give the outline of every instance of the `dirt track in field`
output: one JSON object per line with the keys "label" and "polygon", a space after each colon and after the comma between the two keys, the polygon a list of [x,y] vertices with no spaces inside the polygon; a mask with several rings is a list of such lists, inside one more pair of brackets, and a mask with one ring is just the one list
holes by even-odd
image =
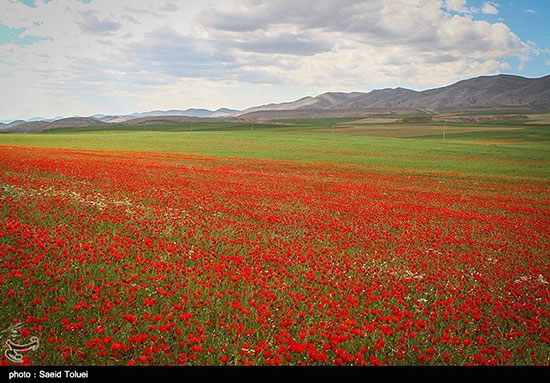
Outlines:
{"label": "dirt track in field", "polygon": [[534,121],[532,121],[527,122],[527,124],[540,125],[550,125],[550,113],[544,113],[546,114],[542,114],[532,115],[528,117]]}

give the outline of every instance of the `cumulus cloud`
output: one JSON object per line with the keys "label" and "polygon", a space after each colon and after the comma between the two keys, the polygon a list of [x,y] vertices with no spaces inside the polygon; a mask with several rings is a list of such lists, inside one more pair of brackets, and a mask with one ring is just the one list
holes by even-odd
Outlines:
{"label": "cumulus cloud", "polygon": [[[321,2],[322,6],[315,6],[318,1],[304,0],[297,8],[293,0],[281,0],[266,2],[258,2],[254,0],[241,0],[238,7],[230,11],[220,11],[214,8],[203,11],[197,18],[212,39],[223,37],[228,41],[232,39],[253,40],[259,33],[267,39],[283,30],[309,31],[308,39],[311,43],[316,40],[318,44],[330,45],[335,49],[346,44],[358,49],[368,46],[398,46],[404,48],[415,48],[424,51],[434,51],[458,49],[464,54],[471,52],[475,55],[489,46],[500,45],[512,54],[516,53],[523,48],[522,43],[512,31],[503,24],[492,24],[461,15],[448,16],[441,11],[440,5],[436,2],[423,0],[415,2],[359,2],[348,0],[335,0]],[[461,10],[461,1],[453,6]],[[490,55],[494,52],[483,52]],[[307,9],[309,13],[302,12]]]}
{"label": "cumulus cloud", "polygon": [[229,54],[221,49],[213,49],[206,41],[181,34],[170,28],[162,28],[148,33],[142,41],[128,46],[124,53],[134,64],[141,68],[145,68],[150,72],[156,72],[174,77],[197,77],[217,78],[226,76],[228,71],[235,68],[235,59]]}
{"label": "cumulus cloud", "polygon": [[493,3],[487,2],[485,2],[482,7],[481,10],[484,14],[489,14],[494,15],[498,14],[498,10],[496,7],[497,5]]}
{"label": "cumulus cloud", "polygon": [[466,0],[445,0],[445,6],[448,10],[460,13],[469,13],[470,9],[466,6]]}
{"label": "cumulus cloud", "polygon": [[331,44],[325,41],[319,40],[307,33],[282,33],[273,35],[268,35],[259,34],[256,36],[236,42],[235,47],[245,52],[252,52],[268,54],[284,54],[302,56],[312,55],[331,50]]}
{"label": "cumulus cloud", "polygon": [[117,31],[121,28],[121,24],[117,22],[110,20],[106,19],[100,20],[98,18],[97,12],[92,10],[81,13],[81,19],[78,23],[82,31],[82,32],[95,34],[102,35],[111,35]]}
{"label": "cumulus cloud", "polygon": [[160,11],[169,12],[174,12],[178,10],[179,9],[177,5],[170,1],[167,1],[163,6],[159,8]]}
{"label": "cumulus cloud", "polygon": [[[0,88],[18,87],[17,94],[0,109],[2,115],[15,110],[21,113],[41,105],[44,109],[30,114],[63,114],[64,105],[71,105],[75,113],[83,114],[87,111],[123,112],[148,103],[156,109],[176,100],[185,100],[185,106],[196,106],[197,92],[210,95],[218,106],[246,107],[245,97],[236,98],[206,87],[216,87],[244,95],[248,86],[258,90],[266,84],[277,85],[264,92],[289,96],[280,89],[367,90],[382,84],[412,84],[420,87],[444,85],[465,77],[495,73],[507,68],[510,56],[524,62],[540,50],[532,43],[522,41],[506,24],[475,19],[479,12],[497,12],[495,3],[487,1],[481,9],[475,10],[464,0],[372,0],[368,1],[348,0],[234,0],[198,0],[190,2],[139,0],[95,0],[89,3],[52,0],[48,2],[37,1],[34,8],[18,2],[0,2],[0,23],[10,29],[24,28],[24,35],[36,36],[37,40],[23,46],[12,42],[0,46]],[[48,101],[54,93],[58,102]],[[164,92],[171,92],[175,97],[167,97]],[[221,100],[233,102],[224,105]]]}
{"label": "cumulus cloud", "polygon": [[[445,2],[445,8],[441,8],[441,3],[427,0],[409,1],[378,1],[360,2],[349,0],[318,1],[306,0],[297,3],[291,0],[278,0],[266,2],[251,0],[239,0],[234,8],[222,10],[214,6],[204,9],[197,17],[197,22],[202,28],[203,35],[211,41],[222,41],[224,47],[238,57],[240,52],[255,53],[289,54],[297,56],[297,70],[286,74],[285,79],[311,84],[321,79],[344,85],[352,83],[364,84],[375,79],[394,80],[406,77],[420,83],[437,81],[441,83],[451,80],[449,73],[474,74],[479,70],[497,71],[506,64],[503,58],[511,55],[524,56],[532,47],[521,41],[505,24],[474,20],[465,1],[453,0]],[[285,39],[280,35],[282,31],[307,31],[307,38]],[[408,67],[406,74],[402,71],[404,66]],[[258,64],[252,55],[252,63]],[[324,63],[331,63],[326,68]]]}

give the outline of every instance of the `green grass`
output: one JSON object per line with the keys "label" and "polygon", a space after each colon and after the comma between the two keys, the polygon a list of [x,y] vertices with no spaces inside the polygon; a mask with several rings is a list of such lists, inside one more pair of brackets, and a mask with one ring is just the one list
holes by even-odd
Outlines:
{"label": "green grass", "polygon": [[[531,126],[529,127],[522,127],[518,129],[507,129],[488,131],[454,133],[446,135],[447,140],[458,140],[481,141],[508,142],[531,143],[535,145],[540,144],[546,146],[550,146],[550,126]],[[418,139],[432,140],[437,138],[441,139],[441,135],[431,136],[412,137]]]}
{"label": "green grass", "polygon": [[[171,131],[168,126],[162,131],[132,129],[69,133],[61,132],[42,134],[0,134],[0,145],[19,145],[30,146],[174,153],[208,156],[284,160],[311,163],[326,163],[359,166],[395,173],[415,172],[472,175],[490,178],[528,179],[550,181],[550,146],[547,141],[526,140],[520,145],[482,145],[465,142],[441,141],[441,137],[409,139],[328,134],[314,134],[279,132],[273,129],[237,130],[206,129],[201,131]],[[547,138],[547,128],[542,128],[542,135]],[[475,133],[467,133],[470,137]]]}
{"label": "green grass", "polygon": [[171,124],[145,125],[112,126],[65,128],[57,128],[43,131],[39,134],[56,134],[71,133],[94,132],[133,132],[146,131],[169,132],[213,131],[242,131],[270,129],[281,129],[281,124],[265,123],[235,122],[203,122],[197,123],[185,122],[187,123]]}
{"label": "green grass", "polygon": [[[422,134],[422,126],[481,129],[477,131],[448,133],[444,142],[441,135],[425,129],[422,136],[398,138],[365,136],[353,136],[331,133],[330,127],[335,124],[335,133],[341,128],[338,124],[356,121],[362,118],[315,118],[311,119],[285,119],[260,123],[242,122],[201,122],[159,125],[120,126],[54,129],[34,134],[0,134],[0,145],[17,145],[47,147],[157,152],[223,157],[283,160],[310,163],[324,163],[363,166],[394,173],[404,172],[457,174],[514,179],[550,180],[550,126],[544,125],[526,125],[527,120],[506,120],[477,123],[396,122],[383,125],[409,128],[415,133]],[[488,128],[499,130],[480,130]]]}

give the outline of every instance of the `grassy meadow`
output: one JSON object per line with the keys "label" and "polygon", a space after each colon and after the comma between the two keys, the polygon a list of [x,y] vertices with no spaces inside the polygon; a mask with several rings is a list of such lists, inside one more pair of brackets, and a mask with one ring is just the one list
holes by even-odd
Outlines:
{"label": "grassy meadow", "polygon": [[14,145],[88,149],[157,152],[222,157],[268,159],[312,163],[346,164],[393,172],[411,172],[472,175],[487,177],[502,177],[513,179],[550,180],[550,125],[529,125],[527,120],[495,121],[480,123],[366,123],[363,118],[356,125],[353,118],[337,118],[333,119],[297,119],[258,123],[245,122],[191,123],[168,125],[96,127],[55,129],[33,134],[0,134],[0,145]]}
{"label": "grassy meadow", "polygon": [[39,342],[40,347],[21,354],[0,355],[0,365],[357,365],[549,365],[550,357],[550,125],[521,120],[464,123],[404,122],[381,116],[369,119],[278,120],[263,123],[229,122],[97,128],[58,129],[34,134],[0,134],[0,296],[2,300],[0,344]]}

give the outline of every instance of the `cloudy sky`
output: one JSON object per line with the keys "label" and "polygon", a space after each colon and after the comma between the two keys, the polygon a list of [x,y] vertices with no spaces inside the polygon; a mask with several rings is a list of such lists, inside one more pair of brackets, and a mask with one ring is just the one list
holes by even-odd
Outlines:
{"label": "cloudy sky", "polygon": [[550,36],[547,23],[550,18],[550,0],[536,0],[257,0],[0,0],[0,121],[23,118],[102,114],[121,114],[158,109],[216,108],[225,107],[240,109],[265,103],[287,101],[328,91],[368,91],[378,88],[402,86],[418,90],[449,84],[461,79],[488,74],[506,73],[538,78],[550,73]]}

